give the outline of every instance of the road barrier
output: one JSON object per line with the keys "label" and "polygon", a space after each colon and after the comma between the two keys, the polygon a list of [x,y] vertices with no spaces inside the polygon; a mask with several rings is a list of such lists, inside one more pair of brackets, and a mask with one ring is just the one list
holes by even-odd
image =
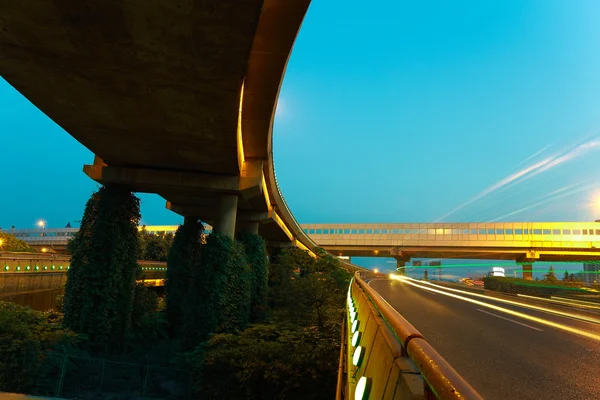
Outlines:
{"label": "road barrier", "polygon": [[[407,321],[373,289],[362,279],[368,277],[368,273],[357,271],[349,287],[347,303],[347,320],[343,335],[338,378],[337,399],[469,399],[477,400],[482,398],[427,342],[418,330]],[[378,277],[376,273],[369,276]]]}

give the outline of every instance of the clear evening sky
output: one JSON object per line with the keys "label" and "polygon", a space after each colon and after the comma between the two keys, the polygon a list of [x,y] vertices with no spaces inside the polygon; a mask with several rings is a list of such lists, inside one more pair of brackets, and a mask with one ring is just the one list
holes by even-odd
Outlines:
{"label": "clear evening sky", "polygon": [[[276,172],[286,200],[300,222],[318,222],[509,221],[589,221],[600,217],[600,208],[594,205],[600,189],[600,28],[600,1],[590,0],[383,1],[367,3],[361,1],[313,0],[294,48],[281,93],[274,132]],[[3,157],[0,227],[32,227],[37,218],[46,218],[49,227],[60,227],[80,219],[86,199],[97,185],[83,174],[81,165],[92,162],[94,156],[7,84],[0,79],[0,153]],[[178,224],[182,219],[164,208],[164,200],[152,195],[142,195],[144,224]]]}

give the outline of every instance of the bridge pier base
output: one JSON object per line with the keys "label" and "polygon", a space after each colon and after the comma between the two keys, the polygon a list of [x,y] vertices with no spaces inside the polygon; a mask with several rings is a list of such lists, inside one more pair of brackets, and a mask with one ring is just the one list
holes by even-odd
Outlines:
{"label": "bridge pier base", "polygon": [[406,273],[405,270],[406,261],[402,259],[396,259],[396,269],[398,273],[403,275]]}
{"label": "bridge pier base", "polygon": [[237,195],[225,195],[221,197],[216,216],[215,215],[214,232],[234,238],[235,230],[237,214],[238,199]]}
{"label": "bridge pier base", "polygon": [[522,264],[522,275],[523,279],[530,280],[534,279],[533,278],[532,273],[532,263],[528,263],[530,264]]}
{"label": "bridge pier base", "polygon": [[257,221],[247,221],[242,227],[241,232],[246,233],[258,234],[259,230],[259,222]]}

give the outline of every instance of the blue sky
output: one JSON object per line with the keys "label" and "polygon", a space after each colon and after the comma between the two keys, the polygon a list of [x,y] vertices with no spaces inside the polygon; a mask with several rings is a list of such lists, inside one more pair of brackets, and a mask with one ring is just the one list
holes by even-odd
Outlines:
{"label": "blue sky", "polygon": [[[381,1],[368,7],[361,1],[315,0],[309,9],[291,58],[281,93],[274,132],[276,171],[286,200],[300,222],[388,222],[447,221],[533,220],[586,221],[600,218],[600,209],[592,204],[600,192],[600,141],[600,29],[600,2],[592,0],[403,1]],[[0,131],[4,195],[0,199],[0,227],[31,227],[37,218],[45,218],[50,226],[61,226],[80,219],[85,201],[96,185],[81,172],[83,163],[91,163],[94,156],[11,88],[6,82],[0,80]],[[164,201],[156,196],[143,195],[142,218],[146,224],[172,224],[182,220],[164,208]]]}

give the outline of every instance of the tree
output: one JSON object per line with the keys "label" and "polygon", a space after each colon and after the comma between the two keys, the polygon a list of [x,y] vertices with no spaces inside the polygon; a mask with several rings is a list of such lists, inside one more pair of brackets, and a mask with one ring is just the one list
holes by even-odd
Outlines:
{"label": "tree", "polygon": [[301,275],[305,271],[313,269],[314,260],[309,256],[307,252],[295,247],[291,247],[280,250],[271,260],[271,267],[269,271],[268,286],[268,300],[270,308],[282,307],[295,301],[289,296],[292,289],[292,277],[296,274]]}
{"label": "tree", "polygon": [[570,273],[566,270],[565,269],[564,274],[563,281],[569,281],[571,280],[569,274]]}
{"label": "tree", "polygon": [[544,275],[545,279],[545,281],[550,282],[556,282],[557,280],[557,279],[554,272],[553,266],[550,266],[550,267],[547,274]]}
{"label": "tree", "polygon": [[18,238],[11,234],[0,232],[0,251],[15,252],[33,252],[37,251],[32,248],[24,241]]}
{"label": "tree", "polygon": [[167,261],[169,248],[173,242],[173,234],[162,232],[155,234],[147,232],[145,226],[139,231],[140,249],[140,259],[148,261],[158,261],[163,262]]}
{"label": "tree", "polygon": [[79,333],[88,334],[91,346],[98,349],[122,350],[126,343],[126,338],[130,336],[131,322],[136,275],[140,269],[137,263],[139,252],[138,230],[137,226],[140,218],[139,199],[133,193],[118,186],[107,185],[92,194],[85,207],[81,227],[72,243],[73,254],[65,290],[64,302],[65,322],[66,326]]}

